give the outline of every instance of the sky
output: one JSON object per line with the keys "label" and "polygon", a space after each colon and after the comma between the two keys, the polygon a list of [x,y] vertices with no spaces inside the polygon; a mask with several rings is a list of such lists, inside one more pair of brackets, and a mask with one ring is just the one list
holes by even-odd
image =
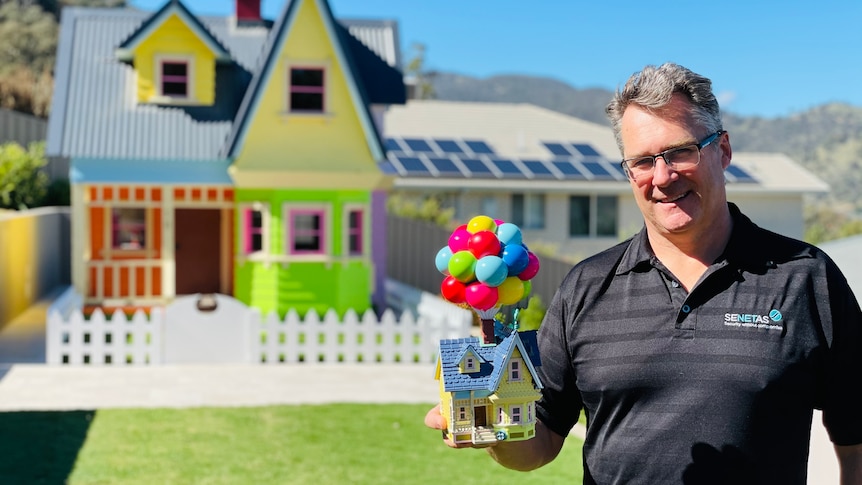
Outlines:
{"label": "sky", "polygon": [[[645,65],[673,61],[710,78],[723,110],[743,116],[783,117],[829,102],[845,102],[862,108],[862,2],[855,0],[725,0],[714,2],[667,0],[662,2],[579,0],[329,0],[336,18],[392,19],[398,21],[403,60],[411,59],[415,44],[425,45],[425,68],[483,78],[503,74],[522,74],[553,78],[579,89],[595,87],[614,90]],[[203,15],[227,15],[233,12],[235,0],[181,0],[193,13]],[[261,0],[262,16],[273,19],[279,15],[287,0]],[[129,5],[145,10],[156,10],[168,0],[129,0]]]}

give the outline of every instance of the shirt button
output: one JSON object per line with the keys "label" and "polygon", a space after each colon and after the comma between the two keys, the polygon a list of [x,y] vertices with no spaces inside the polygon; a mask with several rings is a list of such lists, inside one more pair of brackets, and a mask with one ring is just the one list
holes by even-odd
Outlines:
{"label": "shirt button", "polygon": [[680,286],[680,284],[675,280],[673,280],[671,284],[672,286],[672,287],[676,288]]}
{"label": "shirt button", "polygon": [[691,309],[688,305],[683,305],[682,310],[682,312],[687,314],[690,313]]}

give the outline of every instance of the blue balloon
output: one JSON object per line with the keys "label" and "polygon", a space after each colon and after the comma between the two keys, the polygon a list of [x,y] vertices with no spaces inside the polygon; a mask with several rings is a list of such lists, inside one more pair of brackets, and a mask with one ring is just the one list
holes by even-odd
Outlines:
{"label": "blue balloon", "polygon": [[508,276],[516,276],[522,272],[526,268],[529,263],[529,254],[527,249],[522,245],[513,245],[506,245],[503,250],[501,255],[503,260],[508,268]]}
{"label": "blue balloon", "polygon": [[503,283],[508,276],[508,268],[501,257],[490,255],[479,259],[476,265],[475,273],[478,281],[492,287],[496,287]]}
{"label": "blue balloon", "polygon": [[440,249],[437,254],[435,258],[435,266],[439,272],[445,275],[449,275],[448,267],[449,261],[453,254],[451,250],[447,245]]}
{"label": "blue balloon", "polygon": [[500,242],[504,245],[522,245],[522,233],[519,227],[515,224],[506,222],[498,226],[496,233]]}

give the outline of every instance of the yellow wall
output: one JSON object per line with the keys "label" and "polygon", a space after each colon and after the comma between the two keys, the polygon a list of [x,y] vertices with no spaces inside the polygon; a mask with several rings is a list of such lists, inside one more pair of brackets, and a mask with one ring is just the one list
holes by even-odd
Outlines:
{"label": "yellow wall", "polygon": [[[263,90],[247,132],[242,150],[234,164],[236,172],[244,171],[347,172],[357,174],[380,173],[368,147],[363,129],[351,98],[345,76],[346,67],[339,64],[333,44],[327,34],[321,14],[313,0],[302,1],[275,61],[268,83]],[[291,65],[310,67],[323,67],[326,73],[325,84],[325,114],[291,114],[287,112],[289,69]]]}
{"label": "yellow wall", "polygon": [[138,102],[153,102],[158,93],[156,88],[157,68],[156,59],[158,55],[188,57],[193,59],[189,94],[191,103],[205,105],[213,105],[215,100],[215,56],[208,47],[176,14],[172,15],[134,50],[134,61],[138,79],[137,86]]}
{"label": "yellow wall", "polygon": [[61,284],[68,284],[69,277],[68,260],[69,262],[68,208],[47,208],[20,212],[0,212],[0,328],[28,308],[47,292]]}

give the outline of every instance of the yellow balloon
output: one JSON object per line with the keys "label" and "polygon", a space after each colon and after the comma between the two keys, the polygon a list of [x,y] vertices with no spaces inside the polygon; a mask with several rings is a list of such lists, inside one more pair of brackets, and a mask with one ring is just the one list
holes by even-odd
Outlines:
{"label": "yellow balloon", "polygon": [[496,231],[497,226],[494,220],[488,216],[482,215],[473,217],[468,223],[467,226],[467,231],[472,234],[484,230],[492,231],[492,232]]}
{"label": "yellow balloon", "polygon": [[498,292],[498,301],[504,305],[511,305],[516,303],[524,297],[525,293],[525,282],[514,276],[506,278],[497,288]]}

